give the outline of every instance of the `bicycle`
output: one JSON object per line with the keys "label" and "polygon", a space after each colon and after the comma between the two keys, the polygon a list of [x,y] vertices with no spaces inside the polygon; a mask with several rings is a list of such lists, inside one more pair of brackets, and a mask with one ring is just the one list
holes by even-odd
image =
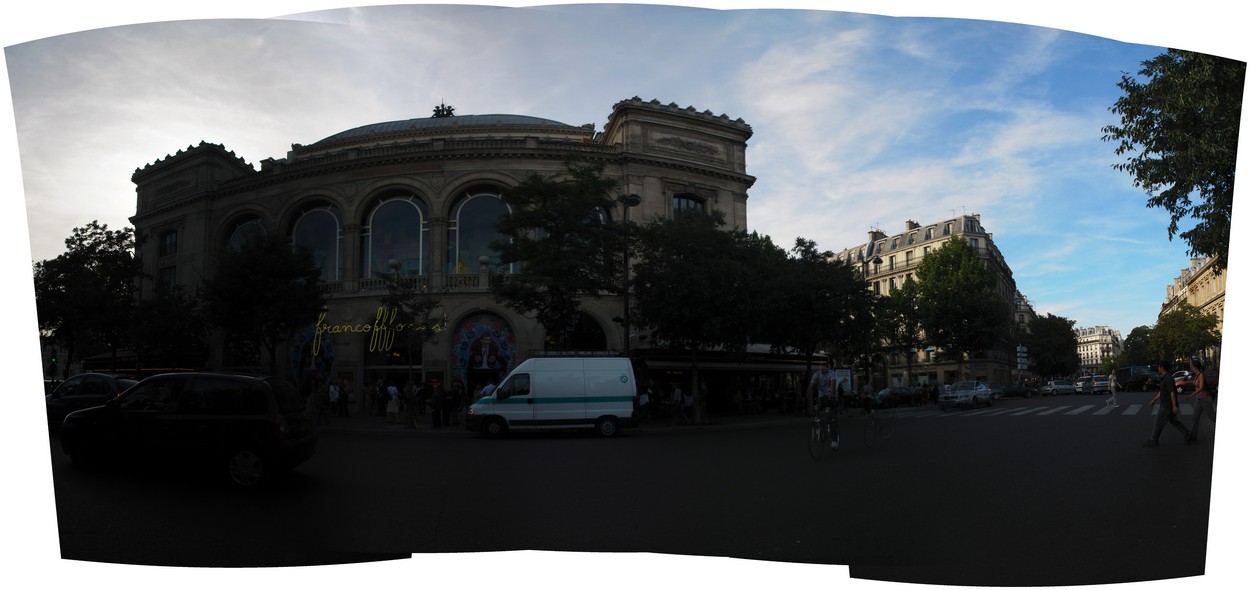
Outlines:
{"label": "bicycle", "polygon": [[808,436],[808,450],[813,460],[819,460],[826,450],[838,450],[832,443],[839,442],[839,437],[837,416],[831,405],[825,405],[816,411]]}
{"label": "bicycle", "polygon": [[[867,416],[868,420],[865,426],[864,433],[864,442],[866,447],[871,448],[875,443],[879,436],[885,439],[891,438],[894,432],[893,408],[873,408]],[[879,398],[873,397],[871,403],[875,404],[880,402]]]}

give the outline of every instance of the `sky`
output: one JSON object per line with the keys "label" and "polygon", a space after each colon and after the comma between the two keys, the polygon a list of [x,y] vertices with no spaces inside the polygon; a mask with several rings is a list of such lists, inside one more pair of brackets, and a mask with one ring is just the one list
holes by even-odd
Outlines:
{"label": "sky", "polygon": [[[1120,96],[1119,77],[1170,46],[1250,60],[1238,12],[1221,2],[1049,2],[1035,6],[982,6],[974,2],[846,1],[769,3],[785,10],[760,10],[761,3],[716,2],[555,5],[528,8],[474,5],[398,5],[338,9],[351,4],[311,0],[247,3],[232,0],[192,7],[136,1],[123,8],[54,1],[32,4],[2,20],[9,103],[0,106],[13,135],[1,131],[5,218],[15,220],[5,237],[5,268],[18,286],[13,306],[34,338],[29,262],[56,257],[73,229],[96,219],[114,228],[128,226],[135,207],[133,171],[201,141],[222,144],[250,163],[284,156],[292,143],[307,144],[359,125],[428,116],[444,100],[460,114],[519,113],[602,129],[614,103],[636,96],[743,119],[755,130],[747,149],[747,172],[758,179],[749,192],[748,226],[788,249],[799,236],[835,251],[863,243],[872,227],[896,235],[909,219],[925,224],[976,212],[1011,267],[1018,287],[1038,311],[1074,319],[1078,327],[1110,326],[1126,337],[1133,327],[1153,324],[1169,285],[1189,263],[1186,245],[1166,237],[1167,213],[1145,207],[1146,195],[1112,165],[1122,160],[1102,138],[1102,126],[1117,122],[1108,107]],[[1225,326],[1235,326],[1239,317],[1229,304]],[[1230,295],[1239,280],[1230,272]]]}

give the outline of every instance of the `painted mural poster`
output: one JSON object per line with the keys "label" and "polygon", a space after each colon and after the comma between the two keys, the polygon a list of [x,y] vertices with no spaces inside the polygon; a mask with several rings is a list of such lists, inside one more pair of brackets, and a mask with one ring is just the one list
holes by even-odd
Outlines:
{"label": "painted mural poster", "polygon": [[489,383],[498,384],[512,366],[512,360],[515,356],[516,339],[510,327],[502,318],[493,314],[480,314],[467,318],[458,325],[452,337],[451,379],[463,381],[469,393]]}

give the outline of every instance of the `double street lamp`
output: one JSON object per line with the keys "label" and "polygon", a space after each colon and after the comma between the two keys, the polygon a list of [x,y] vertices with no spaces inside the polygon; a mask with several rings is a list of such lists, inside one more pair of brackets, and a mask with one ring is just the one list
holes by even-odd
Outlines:
{"label": "double street lamp", "polygon": [[622,326],[623,330],[623,350],[627,358],[630,354],[630,277],[629,270],[630,260],[629,243],[631,238],[629,222],[629,215],[630,209],[641,204],[642,200],[641,196],[632,193],[622,198],[624,213],[623,218],[625,225],[626,238],[624,248],[623,271],[624,269],[623,310]]}

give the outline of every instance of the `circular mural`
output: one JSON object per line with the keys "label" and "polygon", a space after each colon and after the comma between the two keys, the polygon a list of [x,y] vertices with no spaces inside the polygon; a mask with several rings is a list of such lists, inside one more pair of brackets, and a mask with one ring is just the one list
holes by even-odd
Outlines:
{"label": "circular mural", "polygon": [[450,377],[453,382],[460,381],[465,384],[467,391],[471,392],[488,383],[498,384],[512,367],[512,362],[516,355],[516,340],[512,329],[504,319],[494,314],[484,313],[468,317],[459,323],[451,337]]}

